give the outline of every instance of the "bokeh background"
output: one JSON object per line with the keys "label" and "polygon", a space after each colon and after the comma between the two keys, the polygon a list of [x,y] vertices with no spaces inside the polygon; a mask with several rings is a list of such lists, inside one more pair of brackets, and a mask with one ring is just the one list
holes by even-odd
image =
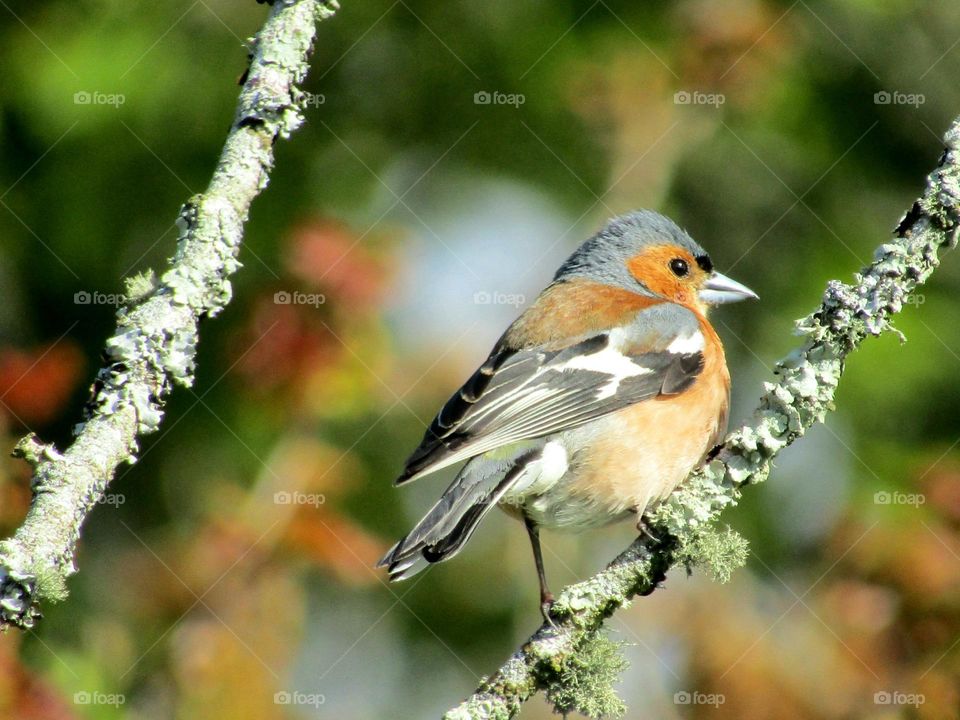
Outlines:
{"label": "bokeh background", "polygon": [[[449,477],[434,477],[397,491],[390,484],[438,406],[478,364],[502,329],[529,303],[565,256],[612,214],[646,206],[672,215],[711,251],[718,268],[757,290],[763,299],[716,312],[734,378],[733,423],[748,417],[774,362],[795,345],[792,320],[812,310],[829,278],[850,279],[909,207],[941,151],[940,135],[960,107],[960,5],[909,0],[684,0],[672,2],[346,0],[336,18],[320,26],[303,129],[278,147],[270,188],[253,206],[231,307],[203,327],[196,386],[173,393],[161,432],[144,440],[138,464],[123,468],[85,527],[67,603],[47,606],[37,631],[0,636],[0,716],[10,718],[413,718],[437,716],[495,668],[538,624],[536,582],[524,530],[506,516],[492,515],[457,560],[390,588],[371,564],[425,511]],[[724,520],[751,540],[750,563],[726,586],[677,570],[662,589],[609,622],[631,663],[618,687],[634,718],[955,718],[960,701],[960,384],[960,258],[951,256],[897,323],[908,343],[891,335],[867,342],[849,361],[833,415],[781,457],[768,484],[750,489]],[[5,455],[28,429],[64,445],[87,395],[125,276],[163,265],[174,249],[177,207],[206,185],[231,119],[248,38],[268,12],[255,2],[74,0],[15,3],[0,1],[0,443]],[[630,524],[580,536],[544,535],[548,569],[555,587],[590,575],[632,539]],[[0,461],[0,533],[11,534],[29,506],[28,467],[10,458]],[[539,698],[523,711],[527,719],[551,716]]]}

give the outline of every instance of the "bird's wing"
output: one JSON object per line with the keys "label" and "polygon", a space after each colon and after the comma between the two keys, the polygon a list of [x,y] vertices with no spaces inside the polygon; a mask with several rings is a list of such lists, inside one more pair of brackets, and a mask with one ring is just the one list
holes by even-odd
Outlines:
{"label": "bird's wing", "polygon": [[444,406],[426,432],[420,446],[413,452],[396,484],[403,484],[473,456],[520,441],[544,436],[574,427],[654,396],[678,394],[691,385],[703,368],[704,338],[696,315],[680,305],[665,302],[639,311],[629,325],[594,334],[561,349],[497,347],[484,364]]}

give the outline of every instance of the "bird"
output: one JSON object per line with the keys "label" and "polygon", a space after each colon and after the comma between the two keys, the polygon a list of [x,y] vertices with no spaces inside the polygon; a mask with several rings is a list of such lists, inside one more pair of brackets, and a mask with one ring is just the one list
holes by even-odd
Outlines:
{"label": "bird", "polygon": [[759,298],[751,289],[715,271],[709,254],[672,220],[651,210],[637,210],[611,219],[560,266],[552,281],[499,338],[486,360],[438,412],[394,484],[403,485],[466,460],[445,492],[411,531],[388,550],[376,567],[386,567],[391,581],[406,580],[429,565],[455,557],[495,505],[524,523],[531,544],[539,583],[541,612],[547,621],[554,599],[547,583],[539,536],[540,529],[578,532],[634,517],[640,530],[646,530],[644,514],[669,495],[705,458],[726,433],[731,383],[722,343],[706,316],[711,306]]}

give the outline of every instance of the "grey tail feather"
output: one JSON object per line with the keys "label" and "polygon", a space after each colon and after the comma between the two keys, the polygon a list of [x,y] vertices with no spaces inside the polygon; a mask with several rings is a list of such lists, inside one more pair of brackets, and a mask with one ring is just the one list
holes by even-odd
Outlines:
{"label": "grey tail feather", "polygon": [[479,469],[466,466],[439,500],[409,534],[392,547],[378,563],[376,567],[387,567],[391,581],[406,580],[432,564],[451,558],[459,552],[472,535],[483,518],[496,504],[515,482],[530,460],[540,453],[536,451],[517,458],[510,470],[492,487],[488,478],[470,476]]}

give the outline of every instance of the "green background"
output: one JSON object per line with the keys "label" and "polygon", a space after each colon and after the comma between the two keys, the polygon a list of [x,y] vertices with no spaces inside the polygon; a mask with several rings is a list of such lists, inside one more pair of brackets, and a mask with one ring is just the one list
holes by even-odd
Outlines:
{"label": "green background", "polygon": [[[277,146],[276,170],[252,210],[230,307],[202,327],[196,384],[174,392],[160,433],[144,439],[139,463],[123,469],[85,527],[67,603],[47,607],[37,631],[0,637],[0,715],[13,718],[436,717],[494,669],[537,625],[536,581],[523,528],[503,515],[490,516],[461,556],[402,585],[388,586],[371,564],[433,502],[446,478],[428,478],[401,492],[390,485],[430,418],[576,245],[614,214],[645,206],[671,215],[710,251],[718,269],[757,290],[762,300],[716,311],[734,382],[732,423],[748,417],[776,360],[796,345],[792,322],[814,308],[829,278],[851,279],[918,196],[942,149],[940,136],[960,107],[960,6],[929,2],[690,0],[679,2],[350,2],[318,31],[304,128]],[[662,589],[609,622],[632,664],[618,687],[633,717],[838,718],[955,717],[960,669],[960,418],[959,262],[952,255],[895,323],[909,341],[890,335],[868,342],[848,362],[833,415],[778,460],[776,471],[723,518],[751,540],[751,561],[727,586],[676,570]],[[20,4],[0,1],[0,433],[8,451],[28,429],[63,446],[87,396],[126,276],[163,265],[174,249],[176,209],[208,181],[232,117],[248,37],[257,31],[268,9],[249,0],[148,3],[90,0]],[[546,561],[553,586],[588,577],[632,538],[629,524],[577,536],[544,534]],[[30,475],[24,462],[0,462],[0,530],[11,534],[27,511]],[[675,701],[682,691],[723,697],[717,706]],[[513,96],[513,104],[477,103],[481,92]],[[277,304],[276,293],[296,293],[309,304]],[[538,698],[523,716],[550,716]],[[301,504],[277,503],[277,493],[295,493]]]}

